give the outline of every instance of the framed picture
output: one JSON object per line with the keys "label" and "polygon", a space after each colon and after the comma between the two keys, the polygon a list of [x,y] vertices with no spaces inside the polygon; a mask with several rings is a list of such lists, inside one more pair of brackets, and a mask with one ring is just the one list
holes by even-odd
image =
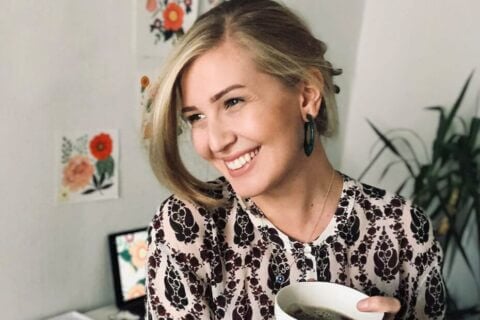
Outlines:
{"label": "framed picture", "polygon": [[57,204],[63,204],[113,199],[119,198],[119,145],[118,130],[85,130],[87,131],[69,132],[57,132],[56,139],[56,155],[55,159],[56,171],[56,182],[55,199]]}
{"label": "framed picture", "polygon": [[145,311],[144,308],[144,299],[146,294],[145,287],[146,274],[145,269],[148,246],[147,241],[147,227],[110,234],[108,237],[112,268],[114,287],[117,307],[121,310],[126,310],[136,314],[143,315]]}
{"label": "framed picture", "polygon": [[[136,11],[137,15],[136,22],[136,27],[137,53],[139,57],[160,57],[164,58],[170,50],[175,42],[189,29],[196,19],[198,15],[199,0],[136,0]],[[154,61],[158,64],[158,59]]]}

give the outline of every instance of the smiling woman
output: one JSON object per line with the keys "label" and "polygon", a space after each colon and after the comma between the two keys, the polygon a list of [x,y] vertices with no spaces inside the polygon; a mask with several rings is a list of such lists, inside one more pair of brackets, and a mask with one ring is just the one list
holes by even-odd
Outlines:
{"label": "smiling woman", "polygon": [[[301,21],[289,11],[276,7],[258,12],[265,4],[264,0],[257,3],[253,1],[236,1],[251,8],[249,14],[237,14],[240,8],[224,3],[198,19],[193,30],[187,33],[171,54],[161,76],[161,88],[156,97],[154,112],[152,148],[150,154],[151,162],[157,177],[175,193],[200,203],[211,205],[219,202],[206,195],[204,190],[212,189],[212,185],[195,179],[182,164],[177,147],[178,119],[177,115],[183,104],[179,83],[182,74],[190,63],[206,52],[222,43],[227,38],[234,38],[234,44],[249,52],[257,70],[276,78],[287,87],[291,88],[296,85],[303,79],[309,79],[313,81],[321,81],[322,89],[321,107],[318,115],[315,119],[317,130],[320,135],[330,136],[335,132],[337,115],[334,94],[339,88],[333,85],[332,76],[340,74],[340,70],[334,69],[324,57],[327,48],[323,42],[313,37]],[[208,79],[213,79],[212,75],[208,72]],[[199,117],[193,113],[193,118]]]}
{"label": "smiling woman", "polygon": [[[153,107],[153,131],[150,152],[152,166],[159,180],[174,192],[160,207],[150,227],[147,286],[147,316],[152,319],[273,319],[274,313],[273,300],[280,289],[294,282],[323,281],[339,283],[359,290],[371,297],[358,302],[359,311],[389,313],[397,318],[442,318],[444,311],[444,288],[440,271],[441,253],[424,213],[405,198],[360,183],[336,171],[329,162],[319,137],[333,134],[336,123],[335,86],[331,78],[341,72],[324,59],[326,45],[314,37],[300,19],[279,3],[268,0],[232,0],[222,4],[200,17],[174,50],[163,71]],[[223,176],[209,183],[195,179],[185,168],[178,153],[177,135],[180,119],[188,123],[194,150]]]}
{"label": "smiling woman", "polygon": [[[314,113],[320,104],[320,90],[305,82],[291,87],[287,86],[275,77],[258,71],[251,57],[246,50],[236,44],[234,40],[227,40],[215,48],[210,50],[195,60],[182,76],[181,88],[184,116],[190,122],[193,145],[198,154],[213,165],[232,185],[236,192],[243,197],[251,197],[272,190],[274,185],[278,189],[282,188],[281,181],[290,183],[297,173],[296,164],[301,162],[304,156],[302,150],[304,120],[308,112]],[[212,80],[205,81],[206,77]]]}

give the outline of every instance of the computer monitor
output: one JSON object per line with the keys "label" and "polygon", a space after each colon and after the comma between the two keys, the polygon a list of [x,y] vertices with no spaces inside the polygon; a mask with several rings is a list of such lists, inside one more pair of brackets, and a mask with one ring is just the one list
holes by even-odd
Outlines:
{"label": "computer monitor", "polygon": [[144,305],[144,301],[146,292],[145,285],[146,274],[145,270],[147,251],[147,227],[110,234],[108,237],[111,259],[114,287],[117,307],[121,310],[127,310],[133,313],[141,315],[145,314]]}

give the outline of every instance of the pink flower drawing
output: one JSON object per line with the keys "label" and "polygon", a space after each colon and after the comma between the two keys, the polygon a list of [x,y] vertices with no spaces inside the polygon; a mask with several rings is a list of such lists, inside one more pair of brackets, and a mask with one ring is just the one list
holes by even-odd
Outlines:
{"label": "pink flower drawing", "polygon": [[146,242],[144,241],[137,241],[130,247],[129,251],[131,258],[132,264],[137,268],[143,268],[145,265],[148,247]]}
{"label": "pink flower drawing", "polygon": [[72,191],[76,191],[80,190],[88,185],[91,181],[92,177],[94,173],[94,168],[90,161],[87,157],[78,155],[71,158],[68,162],[63,171],[63,177],[62,184],[66,187]]}
{"label": "pink flower drawing", "polygon": [[146,294],[145,286],[141,284],[135,284],[135,285],[131,287],[128,291],[127,295],[127,299],[132,299],[137,298],[142,296]]}

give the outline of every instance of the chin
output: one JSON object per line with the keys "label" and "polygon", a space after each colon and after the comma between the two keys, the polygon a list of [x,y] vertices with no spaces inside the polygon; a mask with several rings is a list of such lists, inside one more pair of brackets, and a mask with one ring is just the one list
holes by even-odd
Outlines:
{"label": "chin", "polygon": [[238,197],[245,198],[251,198],[259,195],[263,193],[264,189],[259,183],[259,179],[253,179],[256,181],[240,181],[236,179],[231,180],[227,178],[228,181],[231,185]]}

